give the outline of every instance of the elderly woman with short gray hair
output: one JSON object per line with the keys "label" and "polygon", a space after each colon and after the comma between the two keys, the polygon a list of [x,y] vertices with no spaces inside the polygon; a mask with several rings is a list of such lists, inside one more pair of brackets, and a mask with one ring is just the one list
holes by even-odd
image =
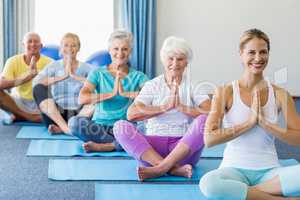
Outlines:
{"label": "elderly woman with short gray hair", "polygon": [[138,169],[138,176],[141,181],[150,178],[158,177],[166,173],[191,178],[192,174],[192,166],[198,162],[204,145],[203,140],[203,129],[207,115],[201,115],[208,113],[210,106],[210,101],[208,95],[203,95],[193,87],[187,79],[185,71],[192,58],[192,50],[184,39],[174,37],[170,37],[165,40],[161,50],[161,60],[164,67],[164,74],[157,77],[152,80],[147,82],[133,103],[129,108],[127,114],[128,119],[133,121],[146,120],[146,131],[145,135],[141,134],[134,125],[127,121],[121,120],[115,123],[114,130],[114,134],[117,140],[129,154],[139,161],[141,165]]}
{"label": "elderly woman with short gray hair", "polygon": [[113,130],[113,126],[115,122],[122,119],[126,119],[126,113],[129,106],[137,95],[144,84],[148,79],[146,75],[129,66],[128,62],[131,51],[132,41],[132,33],[122,30],[116,30],[110,35],[108,48],[112,61],[113,62],[104,68],[100,68],[90,73],[81,90],[79,96],[79,100],[81,104],[95,104],[95,110],[92,118],[77,116],[70,119],[68,124],[72,134],[84,141],[83,147],[86,152],[121,151],[122,147],[115,141]]}

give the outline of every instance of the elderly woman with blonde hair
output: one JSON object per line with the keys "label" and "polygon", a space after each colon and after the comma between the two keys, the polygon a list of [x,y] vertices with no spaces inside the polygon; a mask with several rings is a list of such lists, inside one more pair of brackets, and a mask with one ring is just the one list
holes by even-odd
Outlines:
{"label": "elderly woman with blonde hair", "polygon": [[192,166],[198,162],[204,145],[203,140],[203,128],[206,119],[206,115],[201,115],[208,113],[210,106],[210,101],[208,95],[203,95],[192,86],[184,72],[192,58],[192,50],[184,39],[174,37],[170,37],[165,40],[161,50],[161,58],[164,68],[164,74],[157,77],[152,80],[147,82],[135,100],[133,104],[129,107],[127,115],[129,120],[137,121],[142,120],[146,120],[146,131],[145,135],[139,132],[133,124],[127,121],[123,120],[117,122],[114,127],[114,133],[117,140],[129,154],[139,161],[141,166],[138,169],[138,175],[140,180],[157,177],[167,173],[178,176],[191,178],[192,174]]}
{"label": "elderly woman with blonde hair", "polygon": [[35,78],[33,82],[34,86],[33,95],[34,93],[34,98],[42,113],[42,118],[50,133],[54,134],[61,133],[70,134],[67,122],[69,118],[82,112],[82,106],[78,102],[79,92],[89,72],[95,68],[90,65],[77,60],[77,53],[79,52],[81,44],[78,36],[73,33],[66,33],[61,40],[60,52],[62,55],[63,59],[51,63],[42,71]]}

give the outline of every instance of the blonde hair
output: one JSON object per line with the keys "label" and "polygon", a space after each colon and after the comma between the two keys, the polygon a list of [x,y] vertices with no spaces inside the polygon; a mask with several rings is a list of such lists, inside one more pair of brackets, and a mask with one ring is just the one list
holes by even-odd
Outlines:
{"label": "blonde hair", "polygon": [[171,37],[166,38],[164,42],[160,51],[160,56],[162,61],[168,56],[171,54],[178,53],[178,52],[184,54],[189,62],[190,61],[191,61],[193,57],[193,53],[192,50],[187,42],[183,38],[179,38],[174,36],[169,36]]}
{"label": "blonde hair", "polygon": [[73,33],[67,32],[69,33],[64,34],[64,35],[61,40],[61,45],[66,38],[70,38],[75,40],[78,46],[78,51],[80,49],[81,45],[80,40],[78,35]]}
{"label": "blonde hair", "polygon": [[255,29],[250,29],[244,32],[240,40],[239,49],[242,50],[243,50],[245,45],[251,40],[255,38],[256,38],[264,40],[267,44],[268,51],[270,51],[270,41],[268,36],[263,31],[253,28]]}

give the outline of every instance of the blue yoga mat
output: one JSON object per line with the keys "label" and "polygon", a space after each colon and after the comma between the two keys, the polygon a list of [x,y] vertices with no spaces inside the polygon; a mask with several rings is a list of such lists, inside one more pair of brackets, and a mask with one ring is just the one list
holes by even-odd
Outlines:
{"label": "blue yoga mat", "polygon": [[[131,181],[139,181],[136,173],[137,162],[134,160],[91,160],[83,159],[79,160],[63,159],[50,159],[49,161],[48,178],[55,180],[108,180]],[[158,178],[153,179],[149,179],[149,181],[166,182],[182,182],[199,181],[200,177],[205,173],[209,171],[218,167],[220,163],[220,160],[201,160],[194,170],[193,177],[189,179],[183,177],[171,176],[165,176]]]}
{"label": "blue yoga mat", "polygon": [[[84,142],[77,140],[32,140],[30,143],[27,153],[27,156],[79,156],[90,157],[94,156],[119,157],[129,157],[129,155],[125,152],[99,152],[87,153],[83,151],[82,144]],[[204,149],[202,155],[200,156],[206,158],[209,157],[222,157],[223,150],[225,145],[220,145],[210,148]]]}
{"label": "blue yoga mat", "polygon": [[207,199],[201,194],[198,184],[155,184],[107,184],[95,183],[95,200],[155,200],[203,200]]}
{"label": "blue yoga mat", "polygon": [[209,148],[204,148],[201,155],[202,158],[211,158],[209,157],[216,158],[221,158],[223,157],[223,153],[226,145],[224,144],[220,144]]}
{"label": "blue yoga mat", "polygon": [[[138,181],[136,170],[137,164],[135,160],[94,160],[82,159],[78,160],[66,159],[50,159],[49,161],[48,178],[54,180],[100,180],[123,181]],[[201,159],[194,170],[193,177],[189,179],[183,177],[169,176],[165,176],[158,178],[152,179],[147,180],[149,181],[166,182],[181,182],[198,181],[207,172],[217,168],[222,160],[209,160]],[[299,163],[293,159],[288,160],[281,160],[281,164],[285,166]]]}
{"label": "blue yoga mat", "polygon": [[37,123],[26,121],[16,121],[18,122],[14,122],[10,124],[5,124],[4,122],[4,125],[9,126],[15,126],[13,125],[20,126],[42,126],[45,124],[41,123]]}
{"label": "blue yoga mat", "polygon": [[123,151],[119,152],[97,152],[87,153],[83,150],[82,146],[83,142],[79,140],[32,140],[27,151],[27,156],[81,156],[90,157],[94,156],[109,157],[130,157],[127,153]]}
{"label": "blue yoga mat", "polygon": [[62,134],[56,135],[51,135],[48,131],[46,127],[42,126],[25,126],[27,127],[22,127],[19,131],[16,137],[18,139],[53,139],[72,140],[78,140],[78,138],[76,137]]}

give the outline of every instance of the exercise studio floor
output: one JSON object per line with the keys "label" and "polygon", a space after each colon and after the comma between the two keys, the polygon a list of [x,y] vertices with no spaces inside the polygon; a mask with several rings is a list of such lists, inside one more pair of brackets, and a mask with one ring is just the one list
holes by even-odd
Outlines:
{"label": "exercise studio floor", "polygon": [[[19,199],[67,200],[83,200],[94,200],[97,194],[103,191],[109,191],[109,188],[114,188],[114,194],[125,190],[129,193],[136,190],[144,191],[148,191],[146,196],[150,196],[148,188],[157,189],[164,189],[166,184],[173,184],[172,190],[181,191],[186,191],[189,189],[193,190],[198,187],[197,185],[197,181],[191,182],[163,182],[147,184],[141,184],[136,181],[130,181],[126,180],[118,181],[114,180],[110,181],[55,181],[48,178],[49,159],[69,159],[76,160],[80,159],[105,160],[125,160],[129,158],[121,157],[106,158],[94,157],[61,157],[39,156],[38,157],[26,156],[31,139],[16,139],[16,135],[22,126],[6,126],[0,125],[0,199],[6,199],[10,200]],[[300,161],[300,149],[295,148],[279,142],[277,142],[277,147],[280,159],[293,158]],[[107,198],[101,200],[109,199],[114,200],[114,198],[107,194]],[[157,199],[168,199],[170,198],[161,196]],[[183,199],[181,195],[177,195],[178,198]],[[95,192],[95,187],[97,188]]]}

